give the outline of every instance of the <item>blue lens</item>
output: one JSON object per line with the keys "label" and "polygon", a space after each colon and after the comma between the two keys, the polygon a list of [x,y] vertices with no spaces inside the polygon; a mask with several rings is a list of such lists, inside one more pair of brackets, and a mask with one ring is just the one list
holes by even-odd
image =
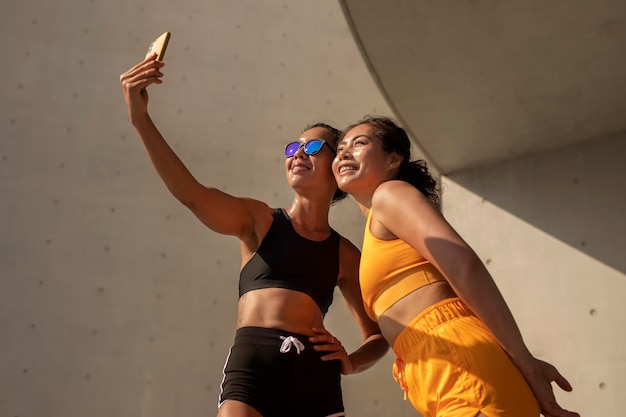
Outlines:
{"label": "blue lens", "polygon": [[313,155],[319,152],[322,148],[324,144],[324,141],[319,139],[313,139],[307,142],[306,142],[304,146],[304,150],[305,154],[309,155]]}
{"label": "blue lens", "polygon": [[287,145],[285,149],[285,156],[288,157],[292,157],[297,151],[300,147],[301,146],[300,142],[292,142]]}
{"label": "blue lens", "polygon": [[305,143],[297,142],[293,142],[288,144],[285,149],[285,156],[288,158],[293,156],[297,152],[300,147],[304,147],[304,151],[306,155],[314,155],[318,153],[322,148],[325,142],[324,140],[318,139],[312,139]]}

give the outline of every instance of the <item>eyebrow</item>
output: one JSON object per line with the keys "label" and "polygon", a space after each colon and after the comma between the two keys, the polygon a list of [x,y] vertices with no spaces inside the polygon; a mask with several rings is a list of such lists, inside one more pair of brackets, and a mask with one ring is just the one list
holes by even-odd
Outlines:
{"label": "eyebrow", "polygon": [[371,140],[372,138],[372,137],[366,134],[361,134],[348,138],[344,137],[339,143],[340,144],[355,140],[361,137],[365,137]]}

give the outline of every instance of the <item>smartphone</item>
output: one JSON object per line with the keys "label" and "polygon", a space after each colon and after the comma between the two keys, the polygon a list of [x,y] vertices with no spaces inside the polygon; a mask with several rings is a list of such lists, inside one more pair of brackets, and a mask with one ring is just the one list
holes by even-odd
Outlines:
{"label": "smartphone", "polygon": [[145,58],[149,57],[152,53],[156,52],[157,54],[156,61],[162,61],[170,38],[170,32],[164,32],[151,43],[148,48]]}

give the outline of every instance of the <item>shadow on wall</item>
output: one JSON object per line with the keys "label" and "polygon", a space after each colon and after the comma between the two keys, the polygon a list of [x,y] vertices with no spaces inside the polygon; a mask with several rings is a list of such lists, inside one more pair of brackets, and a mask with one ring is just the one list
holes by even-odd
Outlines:
{"label": "shadow on wall", "polygon": [[[450,177],[462,186],[558,239],[621,272],[626,273],[626,196],[626,132],[538,154],[525,156],[509,161],[455,174]],[[475,175],[479,169],[482,175]]]}

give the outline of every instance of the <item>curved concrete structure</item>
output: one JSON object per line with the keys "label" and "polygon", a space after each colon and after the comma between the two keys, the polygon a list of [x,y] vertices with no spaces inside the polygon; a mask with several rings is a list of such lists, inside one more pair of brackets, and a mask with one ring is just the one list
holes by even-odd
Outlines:
{"label": "curved concrete structure", "polygon": [[343,0],[342,4],[356,40],[383,94],[422,148],[442,173],[446,174],[612,135],[626,130],[626,121],[623,110],[626,106],[626,62],[623,51],[626,40],[624,25],[626,5],[616,0],[557,2],[532,1],[507,3],[476,1],[446,2],[386,2]]}

